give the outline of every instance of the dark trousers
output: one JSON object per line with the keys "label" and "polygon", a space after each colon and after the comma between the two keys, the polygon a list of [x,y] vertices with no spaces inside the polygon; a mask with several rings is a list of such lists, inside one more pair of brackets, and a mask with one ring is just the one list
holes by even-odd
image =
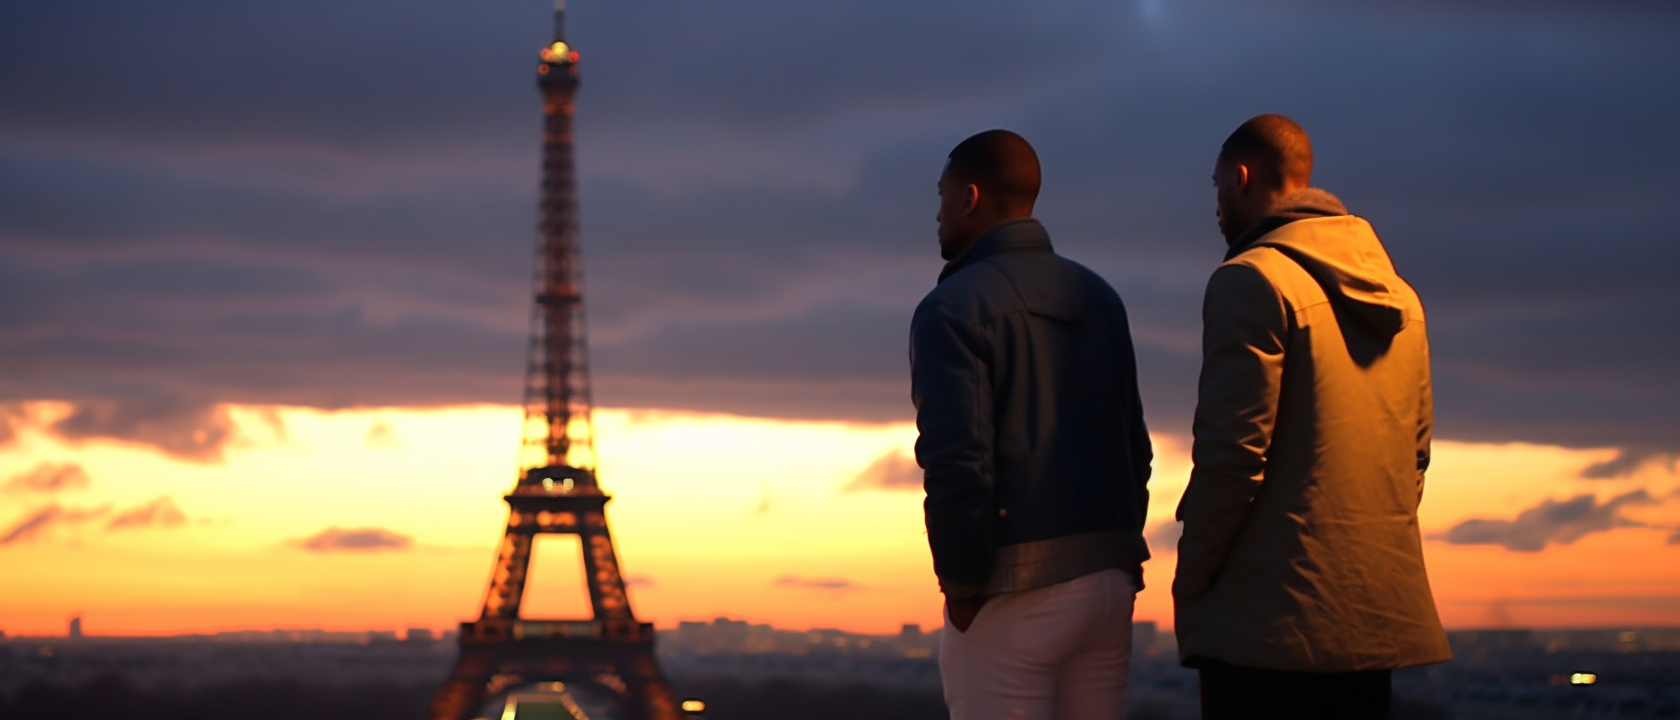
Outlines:
{"label": "dark trousers", "polygon": [[1385,670],[1344,673],[1316,673],[1288,672],[1243,667],[1205,661],[1198,670],[1203,720],[1390,720],[1392,716],[1392,671]]}

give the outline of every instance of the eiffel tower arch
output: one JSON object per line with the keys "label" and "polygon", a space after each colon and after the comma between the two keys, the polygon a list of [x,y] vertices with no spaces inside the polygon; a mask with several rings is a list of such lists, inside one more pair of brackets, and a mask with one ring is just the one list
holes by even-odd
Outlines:
{"label": "eiffel tower arch", "polygon": [[[606,517],[607,496],[596,481],[587,350],[578,244],[573,122],[579,55],[564,38],[564,0],[556,0],[554,40],[541,51],[537,70],[544,115],[541,200],[531,340],[524,396],[525,412],[520,477],[506,499],[510,513],[478,620],[460,624],[457,664],[433,700],[431,720],[500,719],[509,699],[543,698],[577,720],[676,720],[681,714],[672,691],[655,658],[653,625],[638,621],[632,611]],[[541,534],[570,534],[579,537],[592,617],[568,619],[524,618],[521,608],[535,537]]]}

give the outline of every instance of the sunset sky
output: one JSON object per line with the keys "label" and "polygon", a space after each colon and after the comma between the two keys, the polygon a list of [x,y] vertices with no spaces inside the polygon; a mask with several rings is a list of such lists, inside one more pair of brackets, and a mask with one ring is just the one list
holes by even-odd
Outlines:
{"label": "sunset sky", "polygon": [[[1170,622],[1171,513],[1187,477],[1202,286],[1222,254],[1208,172],[1221,139],[1257,112],[1289,113],[1314,136],[1320,184],[1373,223],[1430,310],[1438,414],[1436,458],[1421,511],[1429,566],[1442,616],[1455,627],[1680,625],[1680,282],[1674,206],[1680,195],[1680,88],[1667,78],[1680,63],[1680,6],[1646,1],[1343,4],[1327,0],[978,3],[573,0],[568,23],[582,62],[578,153],[601,479],[637,615],[663,626],[722,615],[785,626],[890,632],[906,621],[936,625],[939,605],[922,532],[905,352],[909,312],[938,275],[934,184],[948,148],[975,130],[1009,126],[1038,146],[1047,178],[1038,211],[1061,251],[1106,275],[1129,304],[1157,461],[1149,518],[1154,550],[1138,619]],[[229,3],[206,0],[64,0],[0,5],[0,631],[58,635],[77,612],[91,634],[159,634],[265,628],[442,629],[478,611],[515,473],[541,121],[533,71],[550,26],[545,0]],[[539,546],[531,612],[566,615],[581,608],[574,546]]]}

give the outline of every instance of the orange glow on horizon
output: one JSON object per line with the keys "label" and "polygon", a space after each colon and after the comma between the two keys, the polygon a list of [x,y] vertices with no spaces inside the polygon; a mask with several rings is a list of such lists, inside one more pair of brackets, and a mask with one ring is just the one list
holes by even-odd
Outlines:
{"label": "orange glow on horizon", "polygon": [[[27,405],[29,420],[0,457],[0,483],[34,467],[73,464],[89,479],[53,493],[12,490],[0,496],[0,536],[54,505],[53,518],[24,538],[0,546],[0,629],[11,635],[63,635],[70,613],[81,612],[89,635],[144,635],[278,628],[347,631],[417,627],[445,629],[478,613],[508,509],[500,497],[515,484],[521,410],[511,406],[344,410],[227,406],[237,431],[219,464],[169,458],[147,447],[106,442],[69,444],[43,430],[69,407],[43,401]],[[864,469],[899,470],[915,436],[913,426],[771,420],[676,412],[600,410],[595,417],[602,489],[614,496],[608,513],[635,614],[660,626],[724,616],[791,629],[819,628],[890,634],[905,622],[936,628],[941,613],[921,525],[921,492],[912,484],[858,490],[855,482]],[[1590,494],[1603,499],[1646,487],[1655,500],[1626,510],[1640,526],[1593,533],[1534,552],[1430,540],[1425,546],[1438,605],[1451,628],[1680,625],[1680,548],[1665,539],[1680,522],[1680,476],[1657,464],[1619,480],[1581,480],[1578,471],[1613,454],[1542,446],[1442,443],[1421,510],[1425,536],[1434,536],[1469,518],[1510,519],[1542,502]],[[1149,529],[1169,520],[1189,471],[1183,440],[1158,435]],[[538,611],[554,586],[563,597],[582,577],[572,550],[540,551],[527,598]],[[1135,617],[1171,626],[1172,548],[1156,547]],[[161,502],[179,509],[180,521],[160,510],[145,524],[113,525],[113,516]],[[553,613],[572,616],[579,607],[574,593]]]}

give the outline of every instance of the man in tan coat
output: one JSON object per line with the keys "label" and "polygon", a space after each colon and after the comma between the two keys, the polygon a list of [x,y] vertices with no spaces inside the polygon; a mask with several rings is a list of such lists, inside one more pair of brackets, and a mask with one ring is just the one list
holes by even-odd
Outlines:
{"label": "man in tan coat", "polygon": [[1392,669],[1451,659],[1426,576],[1417,516],[1430,454],[1432,398],[1424,311],[1414,290],[1400,278],[1372,228],[1327,192],[1309,186],[1313,155],[1306,133],[1281,115],[1261,115],[1246,122],[1225,141],[1215,168],[1219,225],[1231,249],[1208,283],[1204,303],[1203,363],[1194,418],[1193,475],[1176,514],[1183,523],[1174,587],[1175,627],[1183,663],[1200,671],[1203,718],[1388,718]]}

